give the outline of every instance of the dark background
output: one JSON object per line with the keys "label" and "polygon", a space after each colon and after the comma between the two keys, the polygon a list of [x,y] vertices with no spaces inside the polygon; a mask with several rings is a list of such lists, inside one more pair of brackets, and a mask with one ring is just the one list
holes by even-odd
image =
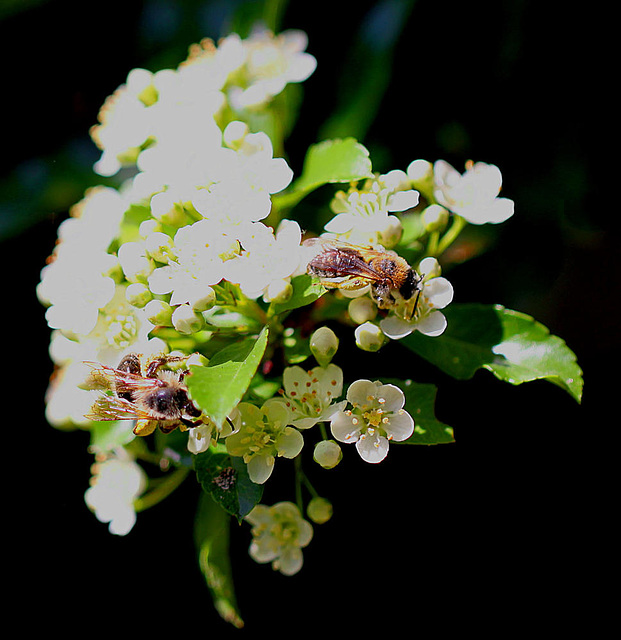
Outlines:
{"label": "dark background", "polygon": [[[283,636],[302,630],[348,632],[379,629],[390,634],[405,625],[414,634],[431,623],[438,634],[458,628],[502,635],[504,629],[528,628],[540,613],[575,618],[565,599],[554,605],[550,594],[581,591],[600,551],[607,556],[608,509],[603,497],[613,475],[604,455],[610,450],[613,368],[619,355],[618,308],[619,257],[612,173],[601,152],[617,130],[609,116],[603,52],[584,41],[592,28],[585,17],[576,37],[565,42],[566,16],[529,0],[445,4],[423,0],[416,2],[288,3],[280,27],[305,29],[319,68],[304,85],[305,99],[296,129],[287,146],[289,164],[298,174],[307,145],[324,137],[328,120],[366,82],[380,105],[369,127],[358,131],[378,170],[405,169],[413,158],[446,159],[461,169],[468,158],[498,164],[504,176],[503,192],[517,203],[515,216],[501,227],[485,230],[490,250],[449,273],[459,302],[499,303],[534,316],[573,348],[586,375],[582,405],[546,381],[510,387],[483,370],[470,381],[455,382],[392,345],[376,356],[343,346],[339,358],[360,359],[360,366],[382,378],[400,374],[438,384],[437,416],[455,428],[456,444],[427,448],[393,446],[386,464],[366,465],[347,447],[343,464],[327,473],[307,462],[318,487],[335,505],[334,520],[316,529],[301,572],[289,579],[253,562],[247,555],[248,527],[233,528],[232,557],[238,600],[248,631],[270,631]],[[45,423],[43,398],[51,366],[46,352],[50,335],[33,291],[59,224],[87,186],[101,181],[90,170],[99,155],[87,135],[102,103],[134,67],[176,66],[200,37],[226,35],[227,13],[238,2],[109,1],[103,4],[43,1],[2,3],[0,10],[4,131],[1,159],[0,226],[5,272],[5,349],[20,348],[3,369],[5,396],[5,527],[15,534],[16,576],[9,579],[19,602],[46,603],[51,611],[44,624],[58,630],[93,628],[235,634],[214,612],[196,563],[192,540],[192,519],[198,488],[188,481],[172,499],[142,514],[128,537],[114,537],[88,511],[83,501],[91,462],[87,434],[58,432]],[[292,481],[292,465],[282,460],[265,501],[294,498],[272,492]],[[580,533],[584,524],[599,542],[593,544]],[[250,13],[262,3],[246,3]]]}

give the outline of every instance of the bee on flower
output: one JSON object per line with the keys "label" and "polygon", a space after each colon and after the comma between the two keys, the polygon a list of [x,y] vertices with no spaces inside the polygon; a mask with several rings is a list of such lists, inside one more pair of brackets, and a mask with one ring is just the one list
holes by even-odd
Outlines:
{"label": "bee on flower", "polygon": [[387,456],[390,441],[400,442],[408,439],[414,431],[414,421],[410,414],[404,410],[405,394],[395,385],[362,379],[350,384],[346,397],[352,408],[337,413],[331,420],[331,430],[335,439],[345,444],[355,444],[357,450],[362,459],[370,463],[379,463]]}
{"label": "bee on flower", "polygon": [[441,271],[438,261],[434,258],[429,257],[422,260],[419,266],[422,278],[420,293],[415,299],[405,300],[398,300],[392,312],[379,322],[379,326],[384,334],[391,339],[397,340],[406,336],[415,331],[419,331],[425,335],[434,337],[442,334],[446,328],[447,324],[446,318],[440,310],[449,305],[453,298],[453,288],[450,282],[440,275]]}

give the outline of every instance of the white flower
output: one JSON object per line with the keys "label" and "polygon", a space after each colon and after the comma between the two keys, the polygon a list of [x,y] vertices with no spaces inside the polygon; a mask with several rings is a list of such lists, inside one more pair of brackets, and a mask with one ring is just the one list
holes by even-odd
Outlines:
{"label": "white flower", "polygon": [[146,476],[143,470],[125,450],[121,448],[102,461],[97,461],[92,468],[93,476],[91,480],[91,486],[85,493],[84,499],[89,508],[93,510],[98,520],[102,522],[109,522],[109,532],[118,535],[126,535],[133,527],[136,521],[134,502],[142,493],[146,486]]}
{"label": "white flower", "polygon": [[439,276],[440,270],[437,260],[430,257],[421,261],[419,268],[423,276],[422,290],[407,301],[399,300],[396,309],[380,321],[380,328],[387,337],[393,339],[400,339],[415,331],[419,331],[425,335],[434,337],[442,334],[446,328],[447,324],[446,318],[440,310],[446,307],[453,299],[453,288],[451,284],[446,278]]}
{"label": "white flower", "polygon": [[366,181],[360,189],[352,187],[346,192],[338,191],[331,203],[331,208],[336,215],[324,227],[327,233],[354,244],[393,246],[400,238],[402,231],[400,220],[390,213],[404,211],[417,206],[419,199],[419,193],[409,188],[409,181],[405,173],[396,170]]}
{"label": "white flower", "polygon": [[300,452],[303,445],[303,438],[300,432],[290,425],[289,412],[283,404],[274,400],[267,400],[261,408],[246,402],[239,403],[240,424],[239,429],[225,439],[227,450],[231,455],[242,457],[247,466],[250,479],[257,484],[264,484],[272,473],[276,457],[295,458]]}
{"label": "white flower", "polygon": [[466,171],[462,175],[448,163],[439,159],[434,165],[434,195],[438,203],[473,224],[498,223],[504,222],[514,214],[514,203],[511,199],[497,197],[502,185],[502,178],[500,170],[494,165],[479,162],[466,164]]}
{"label": "white flower", "polygon": [[259,222],[249,226],[240,239],[244,249],[241,254],[225,263],[225,277],[228,281],[238,284],[245,295],[251,298],[256,298],[261,295],[268,302],[278,298],[279,294],[299,268],[302,255],[300,243],[301,239],[301,231],[297,222],[289,220],[282,220],[275,234],[272,228]]}
{"label": "white flower", "polygon": [[134,69],[129,73],[125,84],[120,86],[112,95],[107,98],[98,115],[99,124],[91,128],[91,136],[93,140],[102,151],[102,156],[93,168],[102,176],[111,176],[119,171],[125,158],[132,150],[136,150],[134,158],[138,149],[148,138],[152,131],[152,113],[149,108],[153,98],[148,89],[153,86],[154,74],[144,69]]}
{"label": "white flower", "polygon": [[345,443],[354,443],[362,459],[371,463],[378,463],[387,456],[390,441],[404,441],[412,435],[414,428],[414,419],[404,410],[405,396],[397,386],[362,379],[355,382],[348,388],[347,399],[352,405],[353,409],[340,412],[334,416],[331,422],[332,433],[336,440]]}
{"label": "white flower", "polygon": [[258,563],[272,563],[272,567],[285,575],[292,575],[298,572],[303,564],[302,548],[306,547],[311,541],[313,534],[313,529],[311,524],[303,518],[297,506],[290,502],[280,502],[270,507],[260,504],[255,506],[245,519],[252,525],[252,534],[253,538],[249,551],[250,556]]}
{"label": "white flower", "polygon": [[245,87],[233,86],[228,89],[229,100],[234,109],[240,110],[259,107],[281,92],[288,83],[305,81],[316,69],[316,59],[305,51],[308,41],[306,34],[298,30],[287,30],[276,36],[266,30],[256,30],[250,37],[243,41],[243,46],[246,53],[245,71],[246,75]]}
{"label": "white flower", "polygon": [[275,398],[273,402],[281,402],[285,404],[290,414],[290,424],[299,429],[308,429],[318,422],[329,421],[334,414],[344,408],[346,401],[335,403],[336,399],[342,395],[343,375],[342,369],[336,365],[330,364],[326,367],[319,366],[307,371],[298,366],[286,367],[283,374],[283,398]]}
{"label": "white flower", "polygon": [[236,239],[228,235],[225,228],[208,220],[203,220],[180,228],[175,235],[173,245],[169,251],[169,261],[167,265],[154,270],[149,277],[148,281],[151,292],[159,295],[173,292],[169,303],[176,305],[188,303],[192,306],[198,304],[211,294],[211,286],[220,282],[225,272],[224,261],[237,247]]}

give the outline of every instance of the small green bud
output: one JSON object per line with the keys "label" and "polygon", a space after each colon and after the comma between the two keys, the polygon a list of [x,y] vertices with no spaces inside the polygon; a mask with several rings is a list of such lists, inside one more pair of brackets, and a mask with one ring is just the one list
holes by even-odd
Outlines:
{"label": "small green bud", "polygon": [[182,304],[177,307],[172,314],[172,324],[179,333],[186,334],[191,334],[196,332],[203,328],[204,324],[204,320],[201,315],[196,313],[189,304]]}
{"label": "small green bud", "polygon": [[317,329],[310,337],[310,350],[320,366],[324,367],[328,365],[336,353],[339,345],[339,341],[335,333],[329,328],[324,326]]}
{"label": "small green bud", "polygon": [[365,322],[356,328],[354,333],[355,335],[356,345],[362,350],[370,352],[376,352],[383,346],[386,341],[386,338],[380,327],[370,322]]}
{"label": "small green bud", "polygon": [[309,503],[307,509],[307,514],[310,520],[317,524],[322,524],[330,520],[333,514],[333,506],[327,499],[320,497],[314,497]]}
{"label": "small green bud", "polygon": [[145,310],[147,318],[152,324],[163,326],[172,326],[172,315],[173,311],[171,306],[166,302],[156,299],[154,299],[147,303]]}
{"label": "small green bud", "polygon": [[151,292],[145,284],[141,283],[131,283],[127,288],[125,293],[127,301],[133,306],[139,308],[143,308],[153,297]]}
{"label": "small green bud", "polygon": [[315,447],[313,457],[318,464],[324,468],[329,469],[333,468],[342,460],[342,451],[340,446],[335,440],[322,440]]}

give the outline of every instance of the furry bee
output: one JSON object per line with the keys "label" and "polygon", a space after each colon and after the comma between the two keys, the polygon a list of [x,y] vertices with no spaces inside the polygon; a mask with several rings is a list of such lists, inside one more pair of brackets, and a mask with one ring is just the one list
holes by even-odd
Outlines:
{"label": "furry bee", "polygon": [[86,362],[91,368],[91,387],[103,392],[94,403],[86,418],[98,421],[125,420],[137,420],[133,431],[137,435],[150,435],[158,426],[162,432],[169,433],[179,426],[192,427],[202,423],[198,418],[203,414],[189,398],[187,387],[182,383],[189,370],[174,371],[163,367],[173,363],[177,363],[187,360],[188,356],[163,355],[154,357],[143,363],[140,355],[132,353],[123,357],[116,369],[96,362]]}
{"label": "furry bee", "polygon": [[347,290],[354,290],[362,288],[370,284],[371,294],[378,307],[385,310],[396,305],[395,291],[406,301],[416,296],[415,306],[420,294],[422,278],[405,260],[392,251],[380,250],[354,245],[344,242],[322,238],[312,238],[304,241],[303,246],[319,249],[308,263],[307,273],[319,277],[322,285],[328,288],[337,288]]}

